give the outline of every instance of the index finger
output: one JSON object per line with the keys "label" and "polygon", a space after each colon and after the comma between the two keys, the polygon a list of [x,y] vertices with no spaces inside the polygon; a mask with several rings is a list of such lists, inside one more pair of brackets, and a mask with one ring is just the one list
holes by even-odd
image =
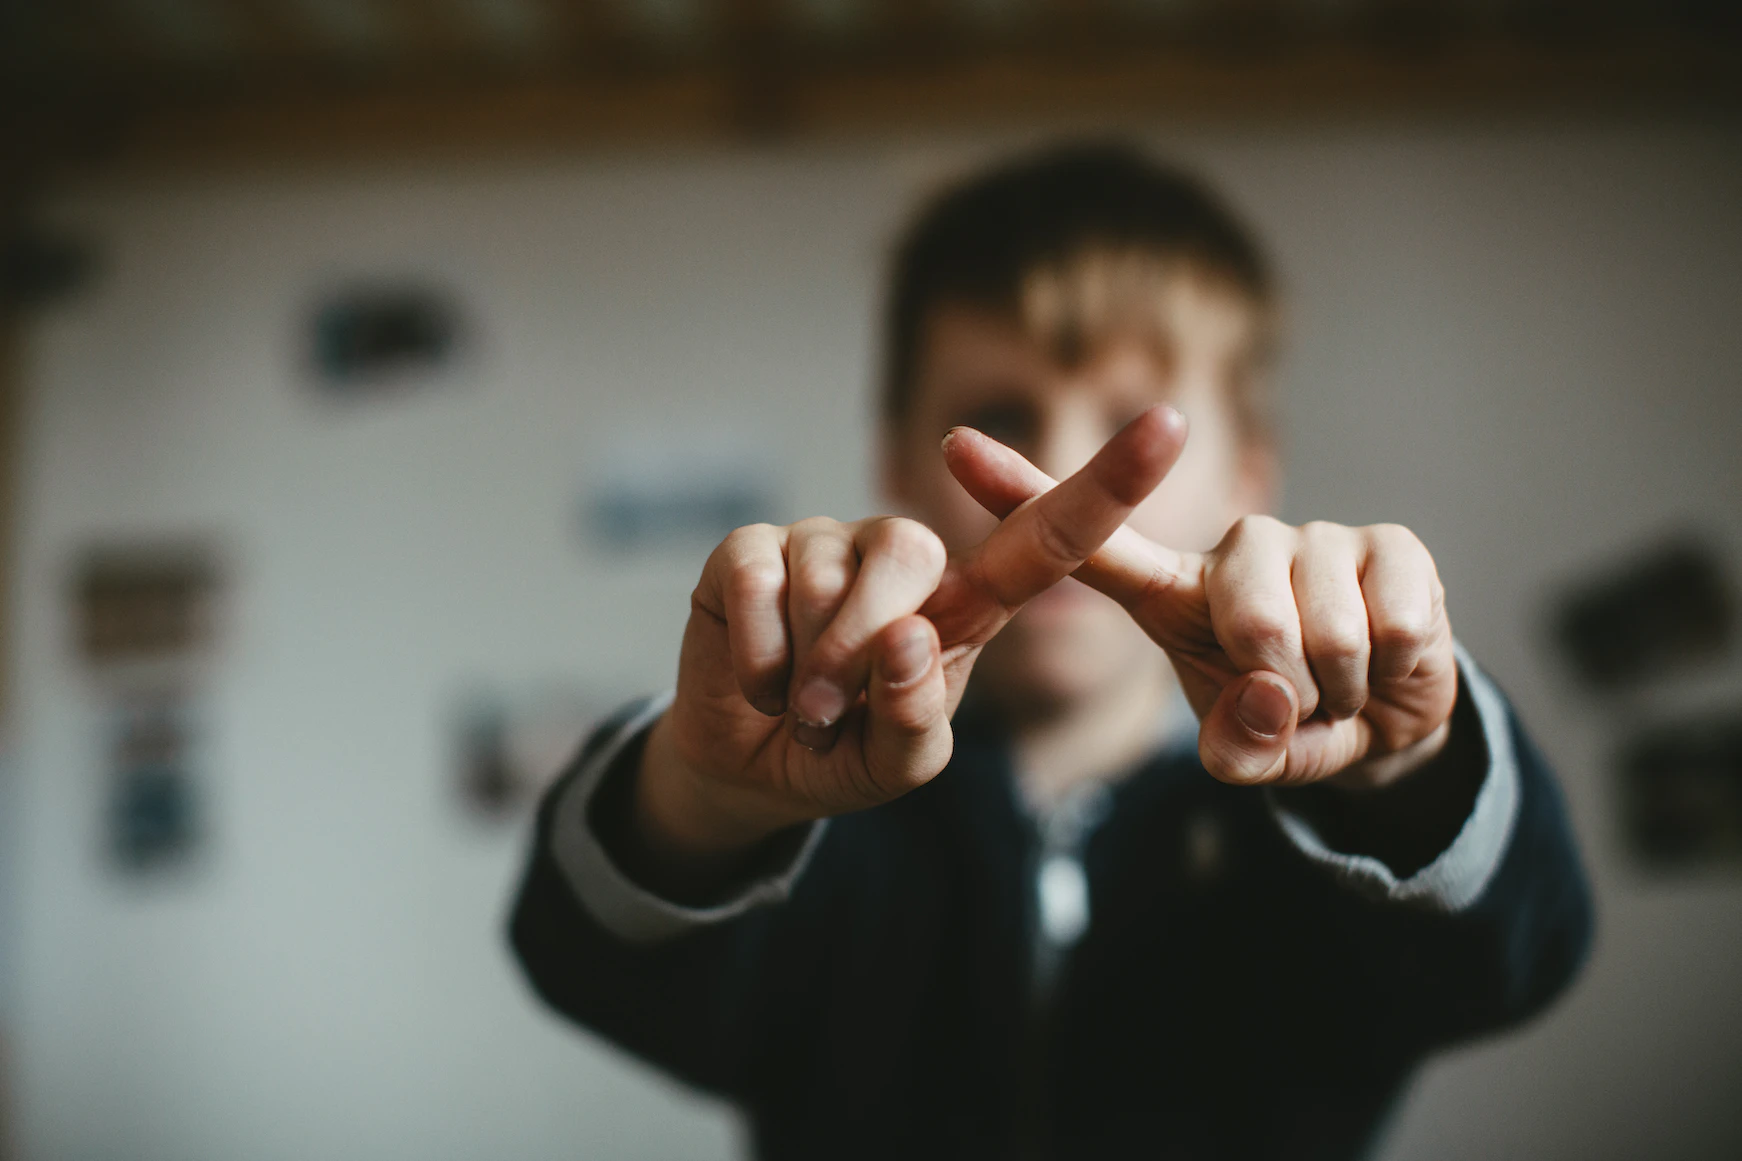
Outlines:
{"label": "index finger", "polygon": [[[1113,436],[1083,468],[1061,483],[1032,495],[1004,514],[999,527],[960,562],[972,586],[1007,615],[1044,590],[1076,571],[1118,531],[1133,509],[1161,482],[1178,458],[1186,438],[1186,419],[1171,406],[1157,405],[1137,417]],[[951,433],[951,442],[964,438],[986,440],[986,436],[962,430]],[[1050,484],[1044,474],[1010,452],[1003,462],[1013,459]],[[999,492],[1002,487],[995,478],[984,491]],[[1022,482],[1013,478],[1003,484],[1020,486]]]}

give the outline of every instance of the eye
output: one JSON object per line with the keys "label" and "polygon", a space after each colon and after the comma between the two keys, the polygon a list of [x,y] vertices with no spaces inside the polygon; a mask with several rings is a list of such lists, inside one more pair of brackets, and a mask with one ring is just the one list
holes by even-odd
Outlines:
{"label": "eye", "polygon": [[968,408],[956,419],[959,424],[972,427],[1000,442],[1019,450],[1033,439],[1036,426],[1036,418],[1032,407],[1019,400],[993,400]]}

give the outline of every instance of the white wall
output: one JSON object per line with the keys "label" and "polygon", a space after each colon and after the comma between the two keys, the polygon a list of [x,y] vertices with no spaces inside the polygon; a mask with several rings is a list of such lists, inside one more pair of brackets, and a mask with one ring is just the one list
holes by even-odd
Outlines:
{"label": "white wall", "polygon": [[[573,528],[586,473],[615,442],[677,417],[685,431],[746,430],[783,461],[788,514],[866,512],[870,322],[882,242],[912,191],[988,146],[982,141],[744,153],[643,154],[469,171],[407,169],[170,180],[72,190],[52,208],[103,241],[103,278],[34,328],[14,670],[22,846],[15,1013],[22,1129],[28,1157],[40,1159],[723,1157],[735,1149],[730,1119],[543,1014],[514,976],[498,934],[522,836],[474,827],[450,800],[447,710],[470,683],[568,675],[629,693],[667,681],[695,559],[629,566],[590,557]],[[1156,135],[1225,184],[1273,242],[1297,300],[1288,397],[1291,516],[1410,522],[1438,553],[1459,633],[1511,689],[1563,771],[1603,907],[1597,957],[1574,995],[1540,1026],[1433,1066],[1395,1128],[1391,1157],[1698,1157],[1742,1151],[1742,880],[1652,881],[1627,866],[1615,840],[1603,713],[1563,685],[1541,643],[1538,614],[1548,585],[1676,521],[1742,544],[1742,390],[1742,136],[1733,127],[1643,126]],[[64,649],[60,589],[71,554],[95,537],[217,534],[235,560],[234,626],[214,684],[208,787],[213,840],[199,876],[145,887],[108,875],[99,859],[100,763],[92,694]],[[459,384],[397,403],[328,409],[304,391],[296,342],[311,297],[335,275],[410,270],[451,275],[481,324],[484,343]]]}

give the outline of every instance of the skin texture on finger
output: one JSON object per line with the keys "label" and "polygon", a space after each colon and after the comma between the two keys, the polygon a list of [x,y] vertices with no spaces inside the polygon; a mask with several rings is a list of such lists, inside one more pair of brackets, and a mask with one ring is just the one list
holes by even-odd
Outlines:
{"label": "skin texture on finger", "polygon": [[1378,525],[1360,531],[1367,543],[1360,580],[1372,644],[1371,671],[1375,682],[1388,684],[1403,681],[1414,671],[1443,617],[1443,602],[1436,567],[1428,551],[1410,531],[1394,525]]}
{"label": "skin texture on finger", "polygon": [[1220,780],[1240,785],[1274,781],[1284,775],[1299,714],[1298,698],[1290,683],[1272,672],[1248,673],[1227,684],[1201,722],[1199,734],[1199,757],[1206,770]]}
{"label": "skin texture on finger", "polygon": [[915,613],[934,593],[947,560],[943,544],[934,533],[917,522],[899,518],[876,518],[855,525],[854,544],[860,562],[853,585],[834,618],[812,644],[794,681],[799,693],[794,709],[801,719],[812,725],[829,726],[839,717],[825,714],[829,705],[850,706],[864,688],[870,664],[868,650],[873,638],[892,622]]}
{"label": "skin texture on finger", "polygon": [[1373,747],[1373,730],[1360,716],[1332,720],[1322,717],[1288,721],[1274,733],[1275,717],[1264,721],[1264,714],[1299,714],[1290,684],[1273,673],[1246,673],[1227,683],[1202,719],[1199,734],[1199,756],[1206,769],[1220,780],[1239,785],[1299,786],[1338,774],[1366,757]]}
{"label": "skin texture on finger", "polygon": [[[1452,633],[1441,585],[1430,554],[1408,530],[1387,524],[1363,530],[1368,539],[1367,561],[1361,577],[1373,645],[1369,703],[1362,716],[1372,724],[1377,756],[1413,749],[1426,735],[1425,728],[1448,720],[1457,697],[1458,679]],[[1359,770],[1350,775],[1359,782]]]}
{"label": "skin texture on finger", "polygon": [[1368,697],[1368,614],[1361,587],[1360,570],[1365,552],[1364,540],[1355,530],[1335,524],[1311,523],[1300,528],[1292,578],[1306,660],[1319,687],[1321,712],[1334,719],[1351,717],[1362,709]]}
{"label": "skin texture on finger", "polygon": [[872,644],[872,668],[867,691],[867,710],[862,743],[865,767],[873,783],[892,796],[924,784],[944,768],[952,753],[953,739],[941,648],[935,627],[923,616],[906,616],[884,627]]}
{"label": "skin texture on finger", "polygon": [[[1175,582],[1189,588],[1201,577],[1201,558],[1193,553],[1181,553],[1151,541],[1123,524],[1072,575],[1131,609],[1141,596],[1150,595]],[[1001,520],[1027,501],[1057,486],[1054,480],[1014,450],[973,429],[954,429],[944,443],[945,460],[952,474],[973,499]]]}
{"label": "skin texture on finger", "polygon": [[[1205,557],[1156,545],[1130,528],[1122,527],[1073,575],[1119,601],[1170,655],[1191,703],[1205,724],[1200,731],[1200,756],[1218,777],[1231,781],[1294,784],[1328,776],[1369,754],[1375,732],[1363,718],[1301,720],[1283,739],[1255,736],[1235,715],[1239,694],[1256,675],[1243,673],[1223,653],[1212,626],[1205,584]],[[966,492],[995,515],[1012,511],[1028,498],[1054,485],[1051,479],[1013,450],[976,432],[962,430],[946,446],[946,463]],[[1279,556],[1276,573],[1292,586],[1292,567]]]}
{"label": "skin texture on finger", "polygon": [[[1433,749],[1405,730],[1410,722],[1443,720],[1449,709],[1455,674],[1442,604],[1437,621],[1443,650],[1430,645],[1419,657],[1430,659],[1437,676],[1433,682],[1418,682],[1416,677],[1386,691],[1394,701],[1375,705],[1370,692],[1362,716],[1301,721],[1286,743],[1286,762],[1263,764],[1255,774],[1248,763],[1218,756],[1234,748],[1274,753],[1275,745],[1243,736],[1231,714],[1237,688],[1221,711],[1216,708],[1230,687],[1248,678],[1223,654],[1212,625],[1205,589],[1205,557],[1159,546],[1128,527],[1122,527],[1073,575],[1118,601],[1170,655],[1191,705],[1207,725],[1200,731],[1201,757],[1221,776],[1237,781],[1237,775],[1287,786],[1347,772],[1356,783],[1364,777],[1358,764],[1387,763],[1401,750],[1419,750],[1418,759],[1432,758]],[[994,515],[1008,514],[1030,497],[1053,486],[1053,480],[1013,450],[977,432],[961,428],[945,446],[946,465],[967,493]],[[1425,555],[1413,558],[1411,544],[1399,544],[1390,565],[1419,580]],[[1380,577],[1369,568],[1366,590],[1355,595],[1366,606]],[[1361,537],[1352,530],[1331,526],[1360,545]],[[1377,681],[1378,658],[1370,667]]]}
{"label": "skin texture on finger", "polygon": [[[825,728],[840,719],[851,703],[840,690],[830,691],[813,685],[807,689],[803,677],[813,644],[840,610],[856,578],[859,563],[851,526],[830,520],[806,520],[791,526],[787,548],[788,574],[787,616],[792,645],[794,683],[787,700],[796,727]],[[814,748],[825,739],[819,734],[803,739]]]}
{"label": "skin texture on finger", "polygon": [[746,701],[764,715],[777,716],[784,712],[791,650],[786,621],[787,579],[784,530],[768,525],[754,525],[738,529],[728,536],[710,557],[696,595],[702,606],[725,623],[734,676]]}
{"label": "skin texture on finger", "polygon": [[1319,692],[1303,652],[1301,620],[1292,585],[1296,531],[1269,517],[1250,517],[1240,521],[1211,555],[1205,581],[1211,623],[1216,639],[1237,673],[1268,671],[1282,676],[1295,690],[1302,719],[1310,717],[1319,704]]}
{"label": "skin texture on finger", "polygon": [[[945,641],[984,642],[1025,602],[1077,570],[1120,527],[1133,508],[1155,488],[1178,457],[1186,436],[1183,418],[1170,407],[1158,406],[1143,413],[1120,430],[1083,468],[1055,487],[1039,492],[1010,512],[986,540],[951,564],[934,613]],[[952,433],[951,444],[969,433]]]}

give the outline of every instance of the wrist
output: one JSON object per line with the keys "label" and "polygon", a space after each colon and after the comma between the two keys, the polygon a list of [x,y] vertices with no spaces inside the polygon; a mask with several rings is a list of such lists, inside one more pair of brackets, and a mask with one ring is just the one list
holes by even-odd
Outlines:
{"label": "wrist", "polygon": [[659,858],[698,863],[731,862],[802,819],[780,817],[745,793],[709,776],[684,759],[677,744],[669,710],[651,728],[637,771],[632,811],[634,829],[642,847]]}
{"label": "wrist", "polygon": [[1345,791],[1368,792],[1386,789],[1431,764],[1443,754],[1451,737],[1452,725],[1449,718],[1425,737],[1403,749],[1355,763],[1325,780],[1329,784]]}
{"label": "wrist", "polygon": [[1488,755],[1481,725],[1467,699],[1460,697],[1449,720],[1422,742],[1388,756],[1397,762],[1352,768],[1318,784],[1276,792],[1292,810],[1309,820],[1330,850],[1371,855],[1387,865],[1400,879],[1410,876],[1446,851],[1468,821],[1487,777]]}

